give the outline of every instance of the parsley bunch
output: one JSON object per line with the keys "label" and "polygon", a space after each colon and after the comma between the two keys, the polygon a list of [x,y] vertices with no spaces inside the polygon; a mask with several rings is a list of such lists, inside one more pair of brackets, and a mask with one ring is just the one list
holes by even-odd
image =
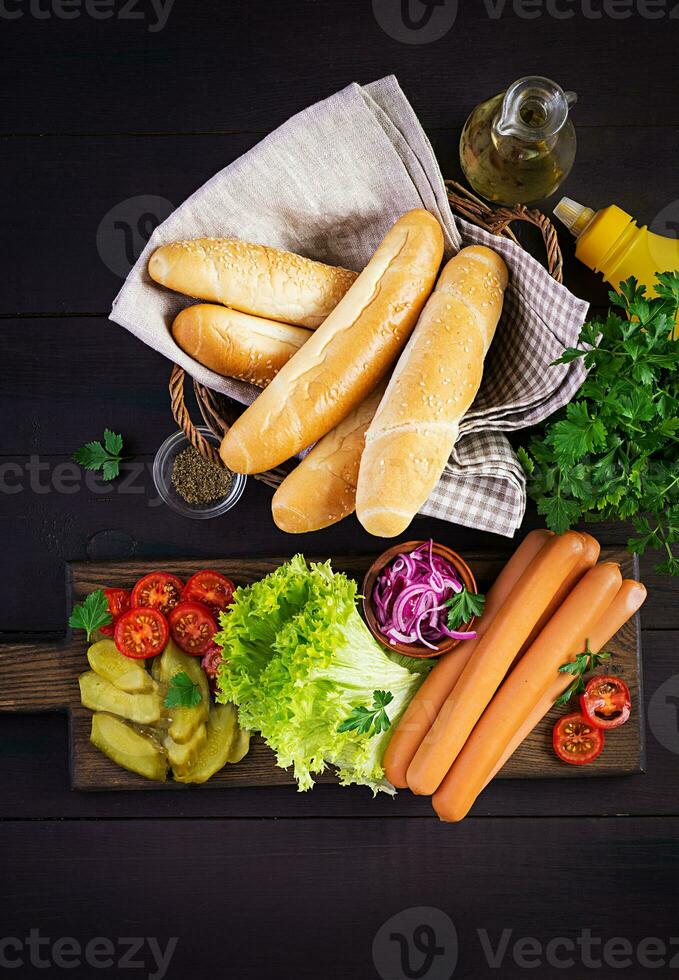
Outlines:
{"label": "parsley bunch", "polygon": [[679,302],[679,272],[657,274],[656,297],[650,298],[633,277],[621,284],[621,294],[610,293],[611,302],[626,315],[613,311],[584,325],[576,348],[567,348],[556,363],[569,363],[582,357],[589,373],[576,399],[549,422],[540,435],[533,437],[527,448],[519,448],[519,457],[528,477],[528,491],[550,528],[560,534],[579,521],[632,520],[638,535],[628,542],[629,549],[641,555],[648,547],[666,550],[666,557],[656,570],[679,576],[679,559],[671,548],[679,539],[679,341],[672,339]]}

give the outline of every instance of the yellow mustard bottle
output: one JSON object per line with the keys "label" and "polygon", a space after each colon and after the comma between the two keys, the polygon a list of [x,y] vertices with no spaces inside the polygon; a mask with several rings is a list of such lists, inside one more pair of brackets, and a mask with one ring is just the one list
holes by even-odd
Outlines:
{"label": "yellow mustard bottle", "polygon": [[[672,239],[650,232],[646,226],[640,227],[634,218],[619,207],[612,205],[597,212],[565,196],[554,209],[555,216],[570,230],[577,240],[575,256],[591,269],[599,273],[618,291],[620,283],[633,276],[655,295],[654,284],[657,272],[679,271],[679,239]],[[679,337],[679,319],[678,315],[674,337]]]}

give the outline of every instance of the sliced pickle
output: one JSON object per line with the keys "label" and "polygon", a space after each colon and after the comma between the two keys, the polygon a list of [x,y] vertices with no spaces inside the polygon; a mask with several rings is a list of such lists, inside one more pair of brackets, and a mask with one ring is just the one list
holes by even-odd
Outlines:
{"label": "sliced pickle", "polygon": [[165,709],[170,719],[169,734],[170,738],[177,743],[184,744],[188,742],[201,724],[207,720],[209,711],[210,699],[207,679],[199,658],[185,655],[171,639],[162,655],[155,659],[160,661],[158,668],[158,678],[165,692],[168,688],[173,677],[178,673],[185,672],[194,684],[198,685],[201,695],[200,703],[192,707],[179,706]]}
{"label": "sliced pickle", "polygon": [[199,753],[192,766],[172,768],[175,780],[184,783],[204,783],[225,766],[229,759],[237,732],[237,715],[235,707],[231,704],[214,705],[210,711],[207,723],[207,741]]}
{"label": "sliced pickle", "polygon": [[142,693],[153,691],[156,686],[151,676],[144,667],[144,661],[133,660],[121,654],[116,647],[114,641],[110,639],[103,639],[90,646],[87,656],[91,668],[101,677],[121,690],[130,693]]}
{"label": "sliced pickle", "polygon": [[133,694],[121,690],[101,677],[93,671],[88,671],[80,676],[79,680],[82,705],[95,711],[109,712],[143,725],[152,725],[160,720],[162,707],[160,695],[157,691]]}
{"label": "sliced pickle", "polygon": [[95,713],[92,718],[91,743],[118,765],[125,769],[155,781],[166,781],[168,762],[162,747],[151,737],[140,733],[122,720],[106,713]]}
{"label": "sliced pickle", "polygon": [[235,764],[241,761],[248,753],[250,745],[250,732],[244,730],[238,727],[234,741],[227,761],[231,764]]}
{"label": "sliced pickle", "polygon": [[198,754],[207,741],[207,727],[204,721],[198,727],[189,740],[185,743],[181,744],[175,741],[168,735],[163,741],[171,766],[184,769],[190,768],[194,763]]}

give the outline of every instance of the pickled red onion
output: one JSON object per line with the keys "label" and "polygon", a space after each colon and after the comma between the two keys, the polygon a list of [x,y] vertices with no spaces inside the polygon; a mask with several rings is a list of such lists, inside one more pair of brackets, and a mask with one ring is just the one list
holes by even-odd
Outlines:
{"label": "pickled red onion", "polygon": [[398,554],[377,578],[372,597],[375,614],[380,629],[391,642],[420,644],[433,650],[438,650],[437,644],[447,637],[463,640],[476,638],[475,631],[450,630],[447,625],[447,601],[456,593],[460,593],[464,588],[455,568],[443,557],[433,552],[433,540],[410,552]]}

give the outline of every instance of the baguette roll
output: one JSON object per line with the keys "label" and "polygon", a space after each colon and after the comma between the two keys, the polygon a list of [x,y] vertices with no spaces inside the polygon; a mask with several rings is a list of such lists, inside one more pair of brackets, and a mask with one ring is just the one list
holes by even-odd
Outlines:
{"label": "baguette roll", "polygon": [[437,220],[425,210],[417,209],[402,216],[393,226],[362,273],[332,313],[299,352],[281,370],[274,380],[228,431],[219,450],[224,464],[237,473],[256,473],[273,468],[326,435],[369,395],[390,369],[409,336],[432,289],[443,253],[443,233]]}
{"label": "baguette roll", "polygon": [[205,366],[219,374],[251,383],[263,388],[271,382],[281,368],[311,336],[311,332],[305,329],[250,315],[212,304],[197,304],[182,311],[175,319],[172,326],[173,337],[181,349]]}
{"label": "baguette roll", "polygon": [[396,367],[381,404],[368,431],[360,467],[356,501],[357,515],[367,532],[382,537],[393,537],[403,532],[430,495],[442,473],[458,437],[460,421],[472,403],[481,383],[484,361],[501,314],[508,275],[505,264],[497,253],[481,245],[464,248],[457,256],[448,262],[411,338]]}
{"label": "baguette roll", "polygon": [[153,281],[189,296],[222,304],[242,312],[313,329],[319,326],[342,298],[357,277],[357,273],[311,260],[298,255],[266,246],[228,239],[199,238],[169,244],[158,248],[149,259],[148,272]]}
{"label": "baguette roll", "polygon": [[355,510],[355,496],[361,455],[364,447],[365,435],[384,393],[384,382],[378,389],[349,414],[338,426],[321,439],[295,469],[287,476],[274,495],[272,502],[272,513],[275,524],[286,533],[304,533],[322,529],[340,521]]}

